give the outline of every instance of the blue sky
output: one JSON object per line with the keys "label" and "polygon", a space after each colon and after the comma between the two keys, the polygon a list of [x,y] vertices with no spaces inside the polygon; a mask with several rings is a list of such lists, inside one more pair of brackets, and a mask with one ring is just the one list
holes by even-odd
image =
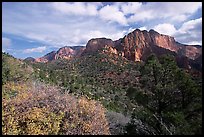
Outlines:
{"label": "blue sky", "polygon": [[2,7],[2,51],[7,52],[16,57],[23,59],[30,56],[35,58],[40,57],[51,51],[56,50],[64,46],[78,46],[80,45],[85,46],[89,39],[103,37],[110,38],[113,40],[117,40],[137,28],[144,30],[154,29],[160,33],[172,36],[179,42],[186,44],[202,44],[202,2],[151,2],[147,3],[133,2],[116,2],[112,3],[94,2],[50,2],[3,2]]}

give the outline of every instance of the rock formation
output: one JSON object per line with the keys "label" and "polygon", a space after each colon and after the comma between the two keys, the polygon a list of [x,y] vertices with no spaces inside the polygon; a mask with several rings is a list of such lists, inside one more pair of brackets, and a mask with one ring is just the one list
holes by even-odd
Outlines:
{"label": "rock formation", "polygon": [[49,53],[42,57],[38,58],[35,59],[36,62],[45,62],[43,63],[58,59],[72,59],[74,57],[80,57],[85,48],[83,46],[79,46],[73,47],[66,46],[61,48],[56,52],[57,51],[53,51]]}
{"label": "rock formation", "polygon": [[71,59],[75,57],[78,57],[91,54],[96,52],[100,50],[105,53],[111,53],[116,54],[125,58],[129,60],[136,61],[145,61],[148,56],[152,53],[157,54],[155,55],[160,56],[164,54],[169,54],[174,55],[178,65],[182,66],[182,67],[190,69],[192,66],[198,68],[202,68],[202,47],[197,45],[185,45],[178,42],[172,37],[167,35],[160,34],[157,32],[151,29],[150,31],[146,31],[146,30],[141,31],[137,29],[122,38],[118,39],[120,40],[112,41],[111,39],[103,38],[96,38],[89,40],[85,47],[65,47],[61,48],[56,52],[52,52],[48,54],[41,58],[36,59],[37,62],[46,62],[60,58]]}

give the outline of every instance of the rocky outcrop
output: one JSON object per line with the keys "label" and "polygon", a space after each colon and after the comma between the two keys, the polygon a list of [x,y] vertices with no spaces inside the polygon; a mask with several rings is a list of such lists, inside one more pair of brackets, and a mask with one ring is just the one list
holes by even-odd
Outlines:
{"label": "rocky outcrop", "polygon": [[166,35],[160,34],[157,32],[153,30],[150,30],[149,33],[152,40],[152,42],[153,44],[158,46],[159,47],[167,49],[171,51],[177,52],[181,47],[177,46],[175,39],[173,37]]}
{"label": "rocky outcrop", "polygon": [[85,48],[86,47],[80,46],[72,47],[66,46],[61,48],[56,52],[57,51],[53,51],[49,53],[42,57],[35,59],[36,62],[44,62],[42,63],[48,62],[53,60],[62,59],[68,59],[68,60],[73,58],[74,57],[80,57]]}
{"label": "rocky outcrop", "polygon": [[44,63],[54,60],[55,58],[56,51],[53,51],[49,53],[42,57],[38,58],[35,59],[36,62],[43,62]]}
{"label": "rocky outcrop", "polygon": [[105,45],[102,51],[103,53],[108,54],[113,54],[118,55],[118,54],[117,50],[113,47],[111,46]]}
{"label": "rocky outcrop", "polygon": [[124,57],[130,60],[137,61],[145,60],[149,54],[153,52],[157,54],[158,55],[160,55],[168,53],[173,54],[172,52],[177,52],[180,48],[181,47],[177,46],[176,42],[173,37],[172,37],[165,35],[160,34],[157,32],[153,30],[150,30],[149,32],[145,30],[143,31],[138,30],[140,29],[136,29],[136,30],[130,33],[120,40],[120,42],[116,41],[117,45],[115,46],[119,51],[124,52]]}
{"label": "rocky outcrop", "polygon": [[73,57],[75,53],[75,52],[76,51],[71,48],[67,46],[65,47],[63,47],[58,50],[55,56],[55,59],[61,59],[59,58],[69,59]]}
{"label": "rocky outcrop", "polygon": [[35,59],[39,62],[45,62],[61,58],[70,59],[75,58],[73,57],[78,57],[91,54],[100,51],[107,54],[107,53],[113,55],[113,53],[115,57],[120,56],[121,56],[129,60],[136,61],[145,61],[148,56],[152,53],[154,53],[158,56],[160,56],[164,54],[170,54],[175,56],[178,64],[181,66],[185,67],[190,68],[193,66],[197,66],[198,68],[202,67],[202,53],[202,48],[201,46],[191,45],[185,45],[177,42],[173,37],[166,35],[160,34],[157,32],[153,30],[147,31],[145,30],[141,31],[137,29],[122,38],[118,39],[120,40],[112,41],[111,39],[103,38],[96,38],[89,40],[85,47],[67,47],[67,46],[60,49],[55,53],[54,52],[41,58]]}
{"label": "rocky outcrop", "polygon": [[[89,40],[86,46],[86,48],[82,54],[82,55],[87,54],[93,53],[101,49],[103,49],[103,50],[101,51],[110,53],[111,52],[118,55],[123,57],[129,60],[136,61],[145,61],[148,56],[152,53],[154,53],[158,56],[160,56],[164,54],[170,54],[175,56],[177,61],[179,61],[177,63],[186,68],[191,68],[192,63],[195,59],[196,61],[196,65],[201,64],[200,66],[202,66],[202,62],[197,61],[196,59],[200,56],[202,55],[202,50],[201,46],[190,45],[186,45],[176,42],[174,38],[170,36],[161,34],[153,30],[148,31],[144,30],[145,31],[139,31],[141,30],[137,29],[120,39],[115,41],[110,40],[112,39],[101,38],[93,39]],[[104,48],[107,49],[104,51]]]}
{"label": "rocky outcrop", "polygon": [[201,46],[193,45],[184,45],[181,49],[184,56],[185,56],[193,60],[197,59],[201,54],[202,56],[202,50]]}
{"label": "rocky outcrop", "polygon": [[100,49],[104,48],[106,46],[112,47],[114,46],[114,42],[110,39],[102,38],[95,38],[97,39],[93,39],[89,40],[86,46],[86,48],[82,54],[84,55],[93,53],[99,50]]}
{"label": "rocky outcrop", "polygon": [[130,60],[137,61],[144,61],[148,57],[150,53],[154,53],[158,56],[160,56],[164,54],[170,54],[175,56],[178,64],[183,67],[186,68],[190,69],[192,67],[197,69],[198,68],[202,68],[202,59],[198,59],[202,57],[202,47],[197,45],[186,45],[176,42],[174,38],[166,35],[160,34],[157,32],[153,30],[148,31],[144,30],[145,31],[139,31],[141,30],[137,29],[127,35],[123,38],[116,41],[114,46],[121,54],[121,55]]}

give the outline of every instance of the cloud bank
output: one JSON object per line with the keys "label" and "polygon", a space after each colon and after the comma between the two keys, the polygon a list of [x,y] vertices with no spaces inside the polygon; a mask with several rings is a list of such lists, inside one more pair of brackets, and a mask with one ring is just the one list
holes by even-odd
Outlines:
{"label": "cloud bank", "polygon": [[46,46],[42,46],[43,47],[32,48],[30,49],[26,49],[22,52],[26,53],[39,52],[41,53],[42,52],[46,50]]}

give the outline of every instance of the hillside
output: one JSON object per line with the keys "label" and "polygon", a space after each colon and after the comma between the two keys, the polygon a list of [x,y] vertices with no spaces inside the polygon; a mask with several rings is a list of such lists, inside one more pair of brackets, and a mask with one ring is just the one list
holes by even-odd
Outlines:
{"label": "hillside", "polygon": [[171,37],[160,34],[152,30],[148,31],[135,30],[123,38],[116,41],[104,38],[92,39],[88,41],[86,47],[63,47],[56,51],[46,54],[44,57],[33,60],[33,58],[28,58],[23,61],[15,58],[8,54],[2,53],[3,68],[2,75],[3,100],[2,117],[3,123],[2,128],[3,134],[36,134],[69,135],[73,134],[82,135],[108,134],[123,135],[176,135],[201,134],[202,130],[202,105],[201,101],[202,91],[202,79],[201,75],[202,61],[202,52],[200,46],[191,46],[179,44]]}
{"label": "hillside", "polygon": [[63,89],[61,87],[55,86],[41,82],[35,78],[33,69],[30,65],[15,58],[8,54],[2,53],[2,61],[3,65],[2,78],[3,81],[2,86],[2,134],[7,135],[64,135],[77,134],[84,135],[89,134],[98,135],[105,134],[110,134],[108,126],[108,122],[105,115],[106,109],[97,101],[91,100],[82,96],[78,97],[71,94],[63,93]]}
{"label": "hillside", "polygon": [[[199,122],[201,112],[200,100],[201,88],[200,82],[202,78],[199,75],[195,77],[191,76],[182,69],[178,67],[173,56],[169,55],[163,55],[158,58],[153,54],[148,56],[146,61],[142,62],[135,62],[127,59],[114,53],[111,47],[107,46],[96,51],[71,60],[63,59],[56,60],[46,63],[34,63],[33,65],[36,71],[36,77],[38,77],[45,82],[52,83],[64,87],[64,92],[70,93],[80,97],[81,96],[85,96],[94,100],[98,100],[107,108],[109,112],[116,112],[130,118],[131,114],[133,119],[131,120],[136,120],[136,123],[132,123],[124,122],[129,125],[119,126],[120,132],[111,130],[111,133],[124,134],[162,134],[183,134],[193,134],[194,130],[199,130],[199,123],[197,128],[186,132],[186,123],[190,128],[195,121]],[[163,123],[166,129],[156,129],[157,125],[153,125],[148,122],[158,123],[157,118],[160,117],[168,123]],[[156,100],[159,96],[162,106],[157,106]],[[149,117],[149,121],[140,121],[141,119]],[[177,121],[176,117],[182,117],[183,121]],[[169,128],[176,128],[176,130],[168,131]],[[184,124],[185,126],[181,128],[179,124]],[[169,126],[168,122],[172,123]]]}
{"label": "hillside", "polygon": [[2,127],[2,135],[131,135],[135,136],[148,135],[203,135],[202,112],[202,30],[202,2],[2,2]]}

